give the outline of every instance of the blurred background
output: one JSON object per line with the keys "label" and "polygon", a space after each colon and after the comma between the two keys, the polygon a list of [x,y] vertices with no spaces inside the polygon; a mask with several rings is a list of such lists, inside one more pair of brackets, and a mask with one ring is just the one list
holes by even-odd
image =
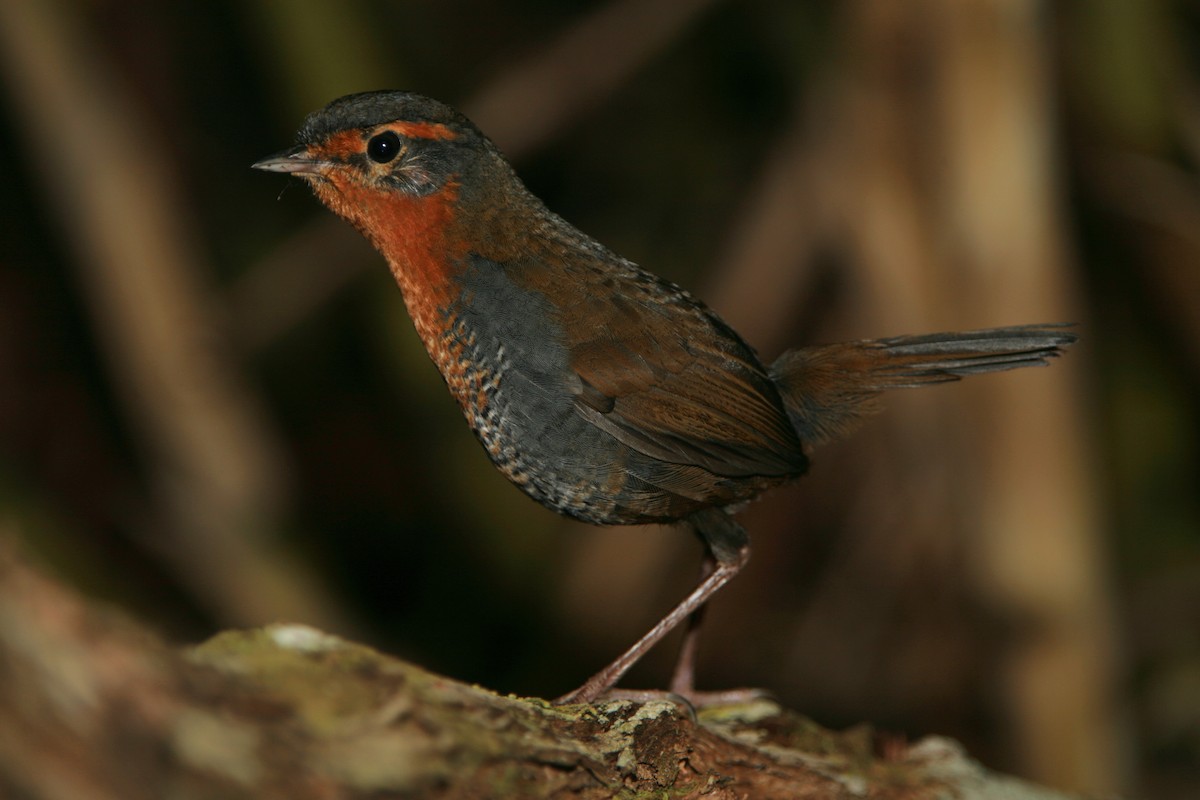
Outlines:
{"label": "blurred background", "polygon": [[[382,260],[294,180],[250,171],[250,162],[288,146],[303,116],[341,94],[373,88],[412,88],[459,106],[496,140],[548,206],[623,255],[697,292],[769,359],[791,344],[1034,322],[1075,320],[1082,342],[1048,370],[1029,370],[888,398],[887,410],[851,437],[816,452],[811,476],[752,505],[741,516],[756,546],[750,566],[713,604],[699,668],[702,687],[761,686],[828,727],[866,722],[909,739],[932,733],[959,737],[983,763],[1063,788],[1167,798],[1200,796],[1200,188],[1200,5],[1162,0],[1041,3],[1024,0],[762,0],[452,1],[4,0],[0,23],[0,530],[92,596],[115,602],[180,644],[226,628],[289,618],[355,637],[436,671],[507,692],[553,697],[575,686],[655,622],[695,582],[701,551],[686,532],[655,528],[598,530],[560,519],[528,500],[491,468],[421,348]],[[664,686],[675,654],[673,638],[628,677],[629,686]]]}

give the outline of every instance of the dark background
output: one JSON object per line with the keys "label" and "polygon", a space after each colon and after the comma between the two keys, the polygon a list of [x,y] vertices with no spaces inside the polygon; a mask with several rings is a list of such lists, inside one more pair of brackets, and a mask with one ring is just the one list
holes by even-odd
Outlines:
{"label": "dark background", "polygon": [[[431,669],[507,692],[553,697],[579,683],[652,624],[695,580],[700,548],[683,532],[662,529],[596,530],[560,519],[527,500],[491,469],[423,352],[381,259],[293,180],[249,171],[251,161],[286,147],[305,113],[350,90],[410,88],[460,106],[499,143],[548,206],[623,255],[697,291],[769,358],[793,343],[1055,320],[1078,321],[1082,342],[1054,366],[901,396],[854,437],[817,452],[812,476],[751,506],[742,517],[756,544],[751,566],[715,603],[699,669],[703,687],[761,686],[830,727],[866,722],[914,738],[933,732],[961,738],[984,763],[1065,788],[1183,798],[1200,793],[1200,515],[1196,411],[1200,397],[1200,99],[1197,5],[1168,1],[1059,3],[941,0],[828,2],[677,0],[471,2],[125,2],[81,1],[0,5],[0,531],[92,595],[116,602],[182,644],[224,628],[290,618],[359,638]],[[663,686],[674,654],[667,645],[632,672],[627,685]]]}

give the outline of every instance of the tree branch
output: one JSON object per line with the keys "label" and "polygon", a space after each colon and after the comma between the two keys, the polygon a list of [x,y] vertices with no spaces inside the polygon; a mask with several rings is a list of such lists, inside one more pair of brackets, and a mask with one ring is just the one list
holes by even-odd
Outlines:
{"label": "tree branch", "polygon": [[1056,794],[985,772],[948,740],[930,738],[910,747],[895,743],[877,756],[875,736],[866,726],[833,733],[767,700],[705,710],[696,717],[673,702],[612,701],[592,706],[553,707],[543,700],[505,696],[457,682],[306,626],[285,624],[222,634],[197,647],[178,652],[124,616],[78,597],[30,567],[0,542],[0,795],[33,798],[135,798],[187,797],[258,798],[475,797],[567,798],[654,797],[757,798],[963,797],[1056,798]]}

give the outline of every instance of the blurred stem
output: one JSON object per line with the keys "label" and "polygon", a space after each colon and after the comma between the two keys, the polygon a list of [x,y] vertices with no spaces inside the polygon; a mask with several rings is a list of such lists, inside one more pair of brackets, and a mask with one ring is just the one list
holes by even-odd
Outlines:
{"label": "blurred stem", "polygon": [[249,624],[286,616],[345,627],[314,582],[274,541],[287,485],[284,458],[259,401],[222,342],[221,315],[204,278],[207,273],[187,207],[174,183],[164,147],[141,121],[141,113],[78,21],[80,10],[62,2],[0,3],[0,54],[6,87],[14,102],[30,154],[66,240],[74,250],[80,281],[129,423],[137,435],[168,529],[149,531],[144,542],[168,561],[197,597],[225,622]]}
{"label": "blurred stem", "polygon": [[[1071,276],[1054,161],[1052,78],[1043,8],[1032,0],[930,0],[899,4],[877,1],[856,3],[850,20],[857,47],[857,73],[847,100],[854,192],[864,200],[846,211],[869,286],[874,286],[872,313],[884,330],[953,329],[989,324],[1080,319],[1080,303]],[[1119,672],[1095,481],[1081,417],[1080,353],[1073,352],[1049,374],[1024,374],[967,384],[959,394],[975,400],[958,438],[951,417],[905,425],[913,450],[943,449],[938,461],[959,464],[948,480],[963,516],[954,526],[977,533],[968,542],[974,594],[1014,632],[997,662],[999,700],[1024,772],[1051,784],[1101,794],[1115,792],[1129,777],[1121,715],[1114,702]],[[922,519],[920,507],[903,511],[905,518]],[[974,470],[981,475],[975,486],[964,478]],[[930,533],[945,523],[927,522]],[[922,464],[915,451],[905,458]]]}
{"label": "blurred stem", "polygon": [[560,33],[547,47],[504,70],[464,105],[464,110],[510,158],[517,158],[547,142],[566,125],[605,100],[640,67],[661,52],[683,32],[684,28],[718,0],[613,0]]}
{"label": "blurred stem", "polygon": [[358,0],[253,0],[241,6],[259,30],[254,40],[264,42],[273,59],[277,82],[284,90],[288,103],[281,104],[291,117],[305,114],[346,93],[404,85],[395,65],[386,60],[375,44],[379,41],[367,19],[368,9]]}

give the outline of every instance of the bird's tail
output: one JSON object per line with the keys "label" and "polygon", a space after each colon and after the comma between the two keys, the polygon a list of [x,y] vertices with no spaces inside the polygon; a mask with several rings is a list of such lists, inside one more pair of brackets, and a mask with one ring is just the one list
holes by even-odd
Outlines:
{"label": "bird's tail", "polygon": [[802,441],[813,446],[848,431],[864,417],[878,410],[878,397],[884,390],[917,387],[958,380],[964,376],[1034,366],[1044,366],[1078,338],[1063,324],[1047,324],[867,340],[797,349],[783,353],[770,368],[770,374],[780,391],[788,414]]}

